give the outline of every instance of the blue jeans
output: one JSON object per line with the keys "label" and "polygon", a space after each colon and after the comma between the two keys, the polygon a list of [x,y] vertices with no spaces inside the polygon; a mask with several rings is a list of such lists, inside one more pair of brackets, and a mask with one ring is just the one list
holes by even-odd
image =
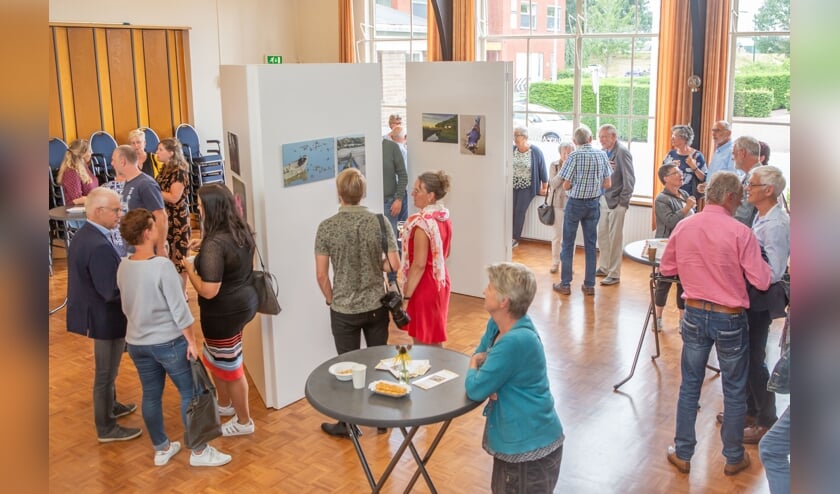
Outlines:
{"label": "blue jeans", "polygon": [[790,461],[789,457],[791,449],[790,436],[790,412],[788,407],[769,431],[761,439],[759,445],[759,453],[768,481],[771,494],[790,494]]}
{"label": "blue jeans", "polygon": [[701,389],[705,375],[705,368],[712,345],[716,348],[721,372],[724,406],[724,417],[720,432],[723,445],[723,454],[730,465],[740,462],[744,456],[743,437],[746,409],[746,393],[749,357],[748,328],[746,313],[734,314],[718,313],[687,306],[681,327],[683,344],[681,363],[682,381],[680,387],[677,409],[675,444],[677,456],[684,460],[691,460],[696,445],[695,424]]}
{"label": "blue jeans", "polygon": [[563,446],[544,457],[536,460],[519,463],[509,463],[494,457],[491,477],[491,493],[496,494],[549,494],[553,492],[559,476]]}
{"label": "blue jeans", "polygon": [[600,216],[600,207],[598,198],[584,200],[568,198],[564,214],[563,241],[560,255],[561,259],[561,285],[567,286],[571,284],[573,269],[573,261],[575,249],[575,241],[579,223],[583,230],[585,257],[585,270],[584,285],[591,287],[595,286],[597,226]]}
{"label": "blue jeans", "polygon": [[[390,223],[394,234],[397,240],[398,255],[401,255],[400,235],[396,224],[400,221],[406,221],[408,208],[406,194],[403,192],[402,201],[402,208],[397,216],[391,216],[390,209],[395,199],[387,199],[384,203],[384,216]],[[389,282],[396,282],[397,278],[397,273],[394,271],[387,274]],[[399,266],[394,266],[395,271]]]}
{"label": "blue jeans", "polygon": [[[149,345],[128,345],[128,352],[137,369],[142,388],[142,413],[144,422],[155,450],[167,450],[170,442],[165,432],[162,408],[162,396],[167,374],[178,389],[181,400],[181,412],[182,422],[186,425],[186,412],[194,392],[194,387],[190,364],[187,358],[187,341],[182,335],[177,338],[163,344]],[[199,445],[195,450],[201,451],[205,445]]]}
{"label": "blue jeans", "polygon": [[513,211],[512,216],[513,220],[512,227],[512,238],[517,241],[521,239],[522,229],[523,231],[527,211],[534,197],[531,187],[523,189],[513,189],[513,194],[512,198],[513,202]]}

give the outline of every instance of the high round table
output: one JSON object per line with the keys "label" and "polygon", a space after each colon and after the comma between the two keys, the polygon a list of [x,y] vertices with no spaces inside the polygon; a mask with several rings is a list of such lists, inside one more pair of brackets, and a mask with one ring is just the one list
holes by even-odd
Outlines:
{"label": "high round table", "polygon": [[[64,222],[66,227],[67,222],[72,221],[86,221],[86,217],[84,211],[78,212],[70,212],[66,206],[57,206],[49,210],[49,219]],[[66,306],[67,302],[67,297],[65,296],[63,303],[54,309],[49,309],[49,316],[57,312]],[[68,248],[71,240],[71,232],[69,228],[66,228],[66,232],[67,238],[65,244]]]}
{"label": "high round table", "polygon": [[[679,283],[679,278],[664,276],[658,271],[659,259],[655,256],[650,256],[647,247],[647,240],[640,240],[627,244],[624,248],[624,256],[634,261],[652,267],[649,284],[650,298],[649,308],[642,329],[629,375],[613,386],[615,391],[633,377],[648,326],[652,323],[656,347],[656,354],[651,356],[652,361],[660,356],[659,332],[661,331],[655,316],[655,291],[658,283],[662,282],[673,283]],[[708,364],[707,368],[720,374],[719,369]]]}
{"label": "high round table", "polygon": [[[446,349],[432,346],[414,346],[409,352],[412,359],[429,360],[431,367],[423,377],[444,369],[454,372],[458,377],[426,390],[414,386],[408,395],[398,398],[375,394],[367,388],[368,383],[378,380],[397,381],[390,372],[373,369],[382,360],[396,356],[397,351],[393,345],[384,345],[357,350],[340,355],[325,362],[312,371],[305,384],[305,397],[314,408],[325,415],[346,423],[369,426],[399,428],[403,435],[403,440],[379,480],[375,481],[353,426],[347,428],[373,493],[379,492],[405,451],[409,449],[418,467],[404,492],[409,492],[421,473],[433,494],[437,492],[425,467],[452,420],[478,407],[481,403],[470,400],[465,394],[465,378],[469,365],[470,356]],[[327,371],[331,365],[345,360],[367,365],[365,389],[354,389],[352,381],[339,381]],[[443,422],[425,455],[421,458],[412,441],[420,426]]]}

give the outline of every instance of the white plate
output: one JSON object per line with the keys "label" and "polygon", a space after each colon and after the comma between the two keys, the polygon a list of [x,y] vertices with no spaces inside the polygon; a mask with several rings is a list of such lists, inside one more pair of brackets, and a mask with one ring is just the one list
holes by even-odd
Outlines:
{"label": "white plate", "polygon": [[[411,390],[411,386],[406,384],[392,381],[378,380],[370,383],[368,387],[373,392],[384,396],[395,397],[402,397],[410,394]],[[377,383],[384,382],[393,385],[398,386],[405,390],[405,392],[401,394],[395,394],[378,391],[376,388]]]}
{"label": "white plate", "polygon": [[352,367],[357,363],[347,361],[349,362],[341,362],[334,364],[329,367],[328,372],[336,377],[339,381],[348,381],[352,379]]}

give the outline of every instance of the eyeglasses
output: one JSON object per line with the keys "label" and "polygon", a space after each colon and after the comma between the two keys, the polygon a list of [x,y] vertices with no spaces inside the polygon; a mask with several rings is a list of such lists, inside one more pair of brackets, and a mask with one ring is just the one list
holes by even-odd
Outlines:
{"label": "eyeglasses", "polygon": [[122,208],[120,207],[111,208],[109,207],[100,206],[99,208],[108,210],[114,213],[115,214],[119,214],[122,212]]}
{"label": "eyeglasses", "polygon": [[675,171],[665,175],[665,177],[668,177],[674,175],[682,175],[682,173],[679,169],[675,170]]}
{"label": "eyeglasses", "polygon": [[772,184],[766,184],[760,183],[756,184],[748,183],[744,185],[746,186],[744,187],[749,188],[763,186],[768,186]]}
{"label": "eyeglasses", "polygon": [[515,132],[514,137],[525,137],[525,135],[521,134],[516,134]]}

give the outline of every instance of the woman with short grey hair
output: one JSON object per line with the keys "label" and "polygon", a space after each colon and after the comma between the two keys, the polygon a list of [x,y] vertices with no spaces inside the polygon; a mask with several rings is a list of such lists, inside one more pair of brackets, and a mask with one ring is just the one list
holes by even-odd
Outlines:
{"label": "woman with short grey hair", "polygon": [[487,266],[489,282],[484,292],[486,309],[490,315],[485,332],[471,359],[465,382],[467,396],[474,401],[488,400],[484,411],[486,423],[482,441],[483,448],[494,457],[490,488],[492,493],[552,493],[559,477],[564,437],[563,429],[555,409],[547,375],[545,351],[533,322],[527,313],[536,293],[536,281],[533,271],[520,263],[502,262]]}
{"label": "woman with short grey hair", "polygon": [[674,125],[672,129],[671,142],[672,148],[663,160],[663,164],[672,162],[676,163],[683,174],[681,189],[698,200],[704,195],[698,190],[698,186],[705,182],[707,170],[705,158],[701,152],[691,147],[694,137],[694,130],[689,125]]}
{"label": "woman with short grey hair", "polygon": [[560,153],[558,160],[551,163],[549,173],[549,189],[547,193],[551,198],[550,200],[555,212],[555,220],[552,226],[553,232],[553,237],[551,243],[552,264],[550,270],[551,274],[558,273],[560,262],[560,253],[562,244],[563,218],[567,195],[562,186],[563,180],[559,174],[569,155],[575,148],[574,143],[565,139],[559,143],[558,150]]}
{"label": "woman with short grey hair", "polygon": [[533,198],[537,195],[545,195],[548,179],[545,160],[540,149],[531,145],[528,141],[528,130],[524,127],[515,127],[514,132],[513,159],[513,214],[512,247],[518,246],[524,224],[527,211]]}

